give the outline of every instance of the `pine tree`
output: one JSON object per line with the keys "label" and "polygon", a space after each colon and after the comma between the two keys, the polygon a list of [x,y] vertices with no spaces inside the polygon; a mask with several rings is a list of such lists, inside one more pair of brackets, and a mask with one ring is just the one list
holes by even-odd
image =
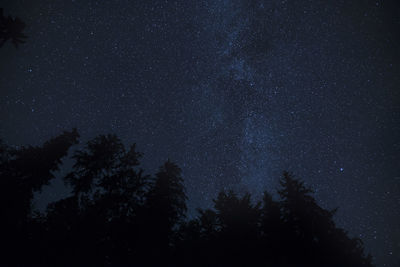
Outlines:
{"label": "pine tree", "polygon": [[332,210],[328,210],[321,208],[311,194],[313,191],[309,188],[305,186],[303,182],[293,178],[291,174],[284,172],[281,182],[282,189],[278,192],[281,198],[282,216],[283,222],[282,239],[284,242],[285,251],[282,251],[287,263],[298,264],[296,263],[313,264],[333,264],[351,266],[372,266],[370,255],[364,256],[363,247],[361,240],[354,238],[349,238],[344,230],[336,227],[333,219],[336,209]]}
{"label": "pine tree", "polygon": [[155,254],[162,257],[168,257],[172,246],[172,242],[174,239],[180,223],[182,223],[186,213],[187,208],[186,205],[186,196],[183,183],[183,179],[181,175],[181,169],[174,163],[169,160],[160,167],[155,179],[154,184],[148,193],[146,207],[146,223],[150,231],[147,233],[148,237],[148,246],[153,247],[153,251],[147,251],[151,254]]}

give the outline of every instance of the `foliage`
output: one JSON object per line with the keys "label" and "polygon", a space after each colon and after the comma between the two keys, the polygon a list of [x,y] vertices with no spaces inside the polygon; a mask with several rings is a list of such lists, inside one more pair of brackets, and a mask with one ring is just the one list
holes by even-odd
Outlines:
{"label": "foliage", "polygon": [[0,48],[4,45],[6,41],[11,40],[12,43],[17,49],[19,44],[22,44],[26,42],[24,39],[28,38],[27,37],[23,32],[24,28],[25,30],[26,25],[21,19],[17,17],[13,18],[11,16],[5,17],[3,13],[3,9],[1,7],[0,10]]}
{"label": "foliage", "polygon": [[[8,245],[3,258],[5,262],[57,264],[120,264],[124,263],[151,264],[184,264],[271,265],[362,266],[372,266],[371,255],[364,255],[361,239],[349,238],[346,231],[336,227],[333,218],[336,210],[326,210],[320,207],[312,195],[312,190],[285,171],[280,182],[279,199],[275,201],[269,193],[265,192],[262,201],[254,201],[248,193],[240,194],[230,191],[221,191],[214,201],[214,207],[209,209],[198,209],[198,217],[186,220],[186,197],[181,170],[176,164],[168,160],[159,169],[155,176],[145,175],[140,166],[141,153],[137,152],[134,144],[127,149],[116,135],[101,135],[88,142],[84,147],[76,150],[72,157],[74,165],[64,179],[72,188],[71,196],[48,205],[46,214],[32,214],[31,209],[33,193],[55,178],[53,172],[59,169],[62,160],[72,145],[77,143],[78,133],[74,130],[62,134],[39,147],[12,148],[0,142],[0,169],[2,226],[3,239]],[[16,258],[21,254],[27,256]]]}
{"label": "foliage", "polygon": [[33,221],[31,209],[31,203],[35,192],[40,190],[43,186],[49,184],[50,181],[55,178],[53,172],[59,170],[62,160],[67,154],[70,147],[77,142],[79,136],[75,128],[73,131],[64,133],[46,142],[41,146],[30,146],[18,148],[13,148],[1,143],[0,148],[0,211],[2,219],[0,222],[0,231],[2,235],[2,240],[8,244],[4,254],[11,258],[14,256],[18,249],[21,249],[31,241],[30,237],[34,235],[31,231],[33,226],[36,226],[36,221]]}

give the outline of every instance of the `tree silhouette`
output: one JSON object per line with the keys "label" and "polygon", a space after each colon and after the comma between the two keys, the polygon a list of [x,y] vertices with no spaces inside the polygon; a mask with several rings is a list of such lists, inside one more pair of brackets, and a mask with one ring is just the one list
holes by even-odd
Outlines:
{"label": "tree silhouette", "polygon": [[[76,151],[73,157],[75,161],[72,171],[65,177],[65,181],[72,186],[73,195],[68,199],[62,200],[50,206],[48,212],[48,228],[57,233],[61,221],[63,226],[75,239],[72,244],[64,243],[59,243],[59,249],[68,251],[72,249],[76,251],[75,258],[86,262],[102,262],[127,260],[134,252],[128,244],[130,239],[134,239],[135,221],[143,203],[149,176],[143,175],[143,169],[137,169],[141,153],[137,153],[135,143],[127,151],[119,138],[114,135],[100,135],[91,141],[81,150]],[[69,214],[73,220],[64,218],[64,214]],[[64,260],[72,259],[69,254]],[[49,235],[51,239],[57,235]],[[58,255],[56,250],[53,255]]]}
{"label": "tree silhouette", "polygon": [[278,192],[281,198],[281,207],[283,223],[282,237],[287,245],[286,248],[289,252],[284,263],[288,263],[293,264],[297,263],[316,264],[320,265],[327,264],[354,266],[371,266],[371,255],[365,257],[363,253],[363,248],[361,240],[354,238],[349,238],[344,230],[336,227],[333,219],[336,209],[332,210],[326,210],[320,207],[311,195],[312,190],[304,186],[304,183],[293,178],[288,172],[284,172],[281,182],[282,189]]}
{"label": "tree silhouette", "polygon": [[236,263],[240,263],[244,264],[249,262],[256,261],[255,257],[256,251],[259,241],[259,225],[261,213],[260,207],[261,203],[252,204],[250,194],[246,193],[244,196],[240,197],[232,191],[226,192],[220,192],[217,198],[214,202],[219,228],[218,234],[219,252],[217,256],[222,264],[228,260],[231,264]]}
{"label": "tree silhouette", "polygon": [[263,204],[261,208],[261,222],[260,227],[261,243],[258,249],[264,254],[267,262],[276,264],[282,262],[280,254],[284,246],[282,242],[282,238],[281,234],[283,231],[283,226],[281,211],[281,206],[279,202],[273,200],[271,195],[268,192],[264,192],[263,200]]}
{"label": "tree silhouette", "polygon": [[179,256],[185,263],[224,264],[244,266],[248,264],[263,264],[276,266],[287,265],[307,265],[324,266],[333,264],[335,266],[372,266],[370,255],[364,256],[362,243],[357,239],[350,239],[344,230],[336,227],[333,220],[335,210],[329,211],[320,207],[312,196],[312,190],[304,186],[303,182],[294,179],[289,173],[285,172],[281,182],[282,189],[277,192],[280,196],[280,201],[274,201],[269,193],[265,192],[262,205],[258,202],[254,203],[250,200],[250,194],[240,197],[232,191],[220,193],[214,203],[214,209],[199,210],[199,217],[188,222],[181,229],[181,240],[178,244]]}
{"label": "tree silhouette", "polygon": [[[185,220],[187,200],[180,168],[169,160],[162,165],[154,177],[147,176],[139,166],[139,160],[142,155],[133,144],[127,149],[116,135],[100,135],[75,152],[72,158],[74,162],[72,169],[65,177],[65,182],[72,187],[71,195],[49,205],[45,214],[32,214],[31,207],[33,193],[54,178],[53,171],[58,169],[70,146],[77,143],[78,133],[74,129],[50,140],[40,147],[11,148],[0,141],[1,224],[2,242],[7,245],[1,250],[5,262],[57,264],[156,264],[211,265],[215,264],[234,266],[260,265],[271,266],[303,265],[324,266],[372,266],[371,255],[365,255],[361,240],[349,237],[346,231],[336,227],[333,218],[336,210],[322,209],[312,195],[312,190],[285,171],[280,182],[279,199],[275,200],[265,191],[262,201],[253,201],[249,193],[241,194],[230,191],[221,191],[214,201],[214,207],[209,209],[198,209],[198,216],[189,220]],[[18,255],[25,255],[22,260]]]}
{"label": "tree silhouette", "polygon": [[2,235],[2,240],[9,243],[8,253],[5,253],[7,259],[15,256],[16,248],[21,248],[21,246],[28,246],[27,225],[30,225],[32,220],[31,207],[34,192],[38,191],[45,185],[49,184],[50,180],[55,178],[53,172],[58,170],[60,166],[62,158],[66,156],[69,149],[73,144],[77,143],[78,134],[75,128],[73,131],[64,133],[46,142],[40,147],[36,146],[32,146],[17,148],[12,148],[2,144],[0,151],[0,213],[2,217],[0,228]]}
{"label": "tree silhouette", "polygon": [[178,247],[181,250],[179,256],[186,264],[190,263],[199,262],[203,264],[218,263],[216,264],[243,265],[254,263],[260,263],[257,247],[260,243],[260,238],[259,231],[261,214],[260,203],[252,203],[250,194],[246,194],[240,197],[232,191],[227,192],[220,192],[218,196],[214,201],[214,209],[203,210],[199,209],[199,217],[189,222],[183,227],[182,232],[183,239]]}
{"label": "tree silhouette", "polygon": [[181,169],[174,163],[169,160],[160,167],[153,185],[147,194],[146,211],[145,219],[148,226],[147,239],[151,243],[145,244],[152,249],[146,252],[153,256],[161,257],[165,261],[170,255],[174,239],[180,223],[182,223],[187,209],[186,204],[186,196],[181,175]]}
{"label": "tree silhouette", "polygon": [[0,48],[4,45],[7,40],[11,40],[11,41],[16,48],[18,48],[18,45],[27,42],[23,39],[26,39],[27,37],[23,32],[24,28],[25,30],[26,25],[21,19],[17,17],[13,18],[11,16],[5,17],[3,13],[3,9],[1,7],[0,10]]}

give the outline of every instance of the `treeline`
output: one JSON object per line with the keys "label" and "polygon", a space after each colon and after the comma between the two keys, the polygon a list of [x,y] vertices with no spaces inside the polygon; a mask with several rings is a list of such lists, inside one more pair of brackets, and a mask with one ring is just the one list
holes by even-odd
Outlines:
{"label": "treeline", "polygon": [[214,207],[206,210],[199,209],[197,218],[189,220],[185,217],[187,200],[180,168],[171,161],[165,162],[154,176],[145,175],[140,166],[141,153],[136,151],[135,144],[127,148],[115,135],[101,135],[88,142],[82,149],[75,151],[73,156],[74,166],[63,179],[73,189],[70,196],[50,204],[44,214],[34,211],[32,204],[34,193],[55,178],[53,172],[57,171],[71,146],[78,142],[79,135],[74,129],[50,140],[39,147],[32,146],[15,148],[0,143],[0,199],[1,263],[84,264],[164,264],[202,265],[211,264],[276,266],[280,265],[303,264],[342,266],[372,266],[371,257],[364,254],[361,240],[348,237],[346,231],[336,227],[333,218],[335,212],[321,208],[312,196],[311,190],[285,172],[281,180],[280,199],[276,202],[267,191],[261,201],[252,200],[250,194],[239,195],[233,191],[221,192],[214,201]]}

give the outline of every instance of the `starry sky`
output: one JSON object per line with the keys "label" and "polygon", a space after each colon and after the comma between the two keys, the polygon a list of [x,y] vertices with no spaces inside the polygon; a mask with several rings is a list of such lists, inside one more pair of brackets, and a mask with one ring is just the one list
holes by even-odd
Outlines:
{"label": "starry sky", "polygon": [[[143,165],[148,172],[152,172],[168,158],[178,163],[184,174],[190,209],[209,206],[219,190],[232,188],[240,192],[249,191],[259,198],[264,190],[275,191],[283,170],[288,170],[314,188],[316,200],[325,208],[340,207],[335,220],[339,225],[364,241],[367,251],[372,253],[378,266],[396,266],[400,261],[400,7],[396,0],[356,0],[352,1],[282,0],[187,0],[183,1],[161,0],[132,1],[52,0],[2,0],[5,15],[17,16],[27,23],[28,42],[17,50],[9,43],[0,49],[0,137],[11,145],[40,144],[63,131],[77,127],[83,143],[99,134],[115,133],[127,144],[135,142],[144,154]],[[66,195],[68,190],[59,179],[37,196],[36,202],[38,206]]]}

